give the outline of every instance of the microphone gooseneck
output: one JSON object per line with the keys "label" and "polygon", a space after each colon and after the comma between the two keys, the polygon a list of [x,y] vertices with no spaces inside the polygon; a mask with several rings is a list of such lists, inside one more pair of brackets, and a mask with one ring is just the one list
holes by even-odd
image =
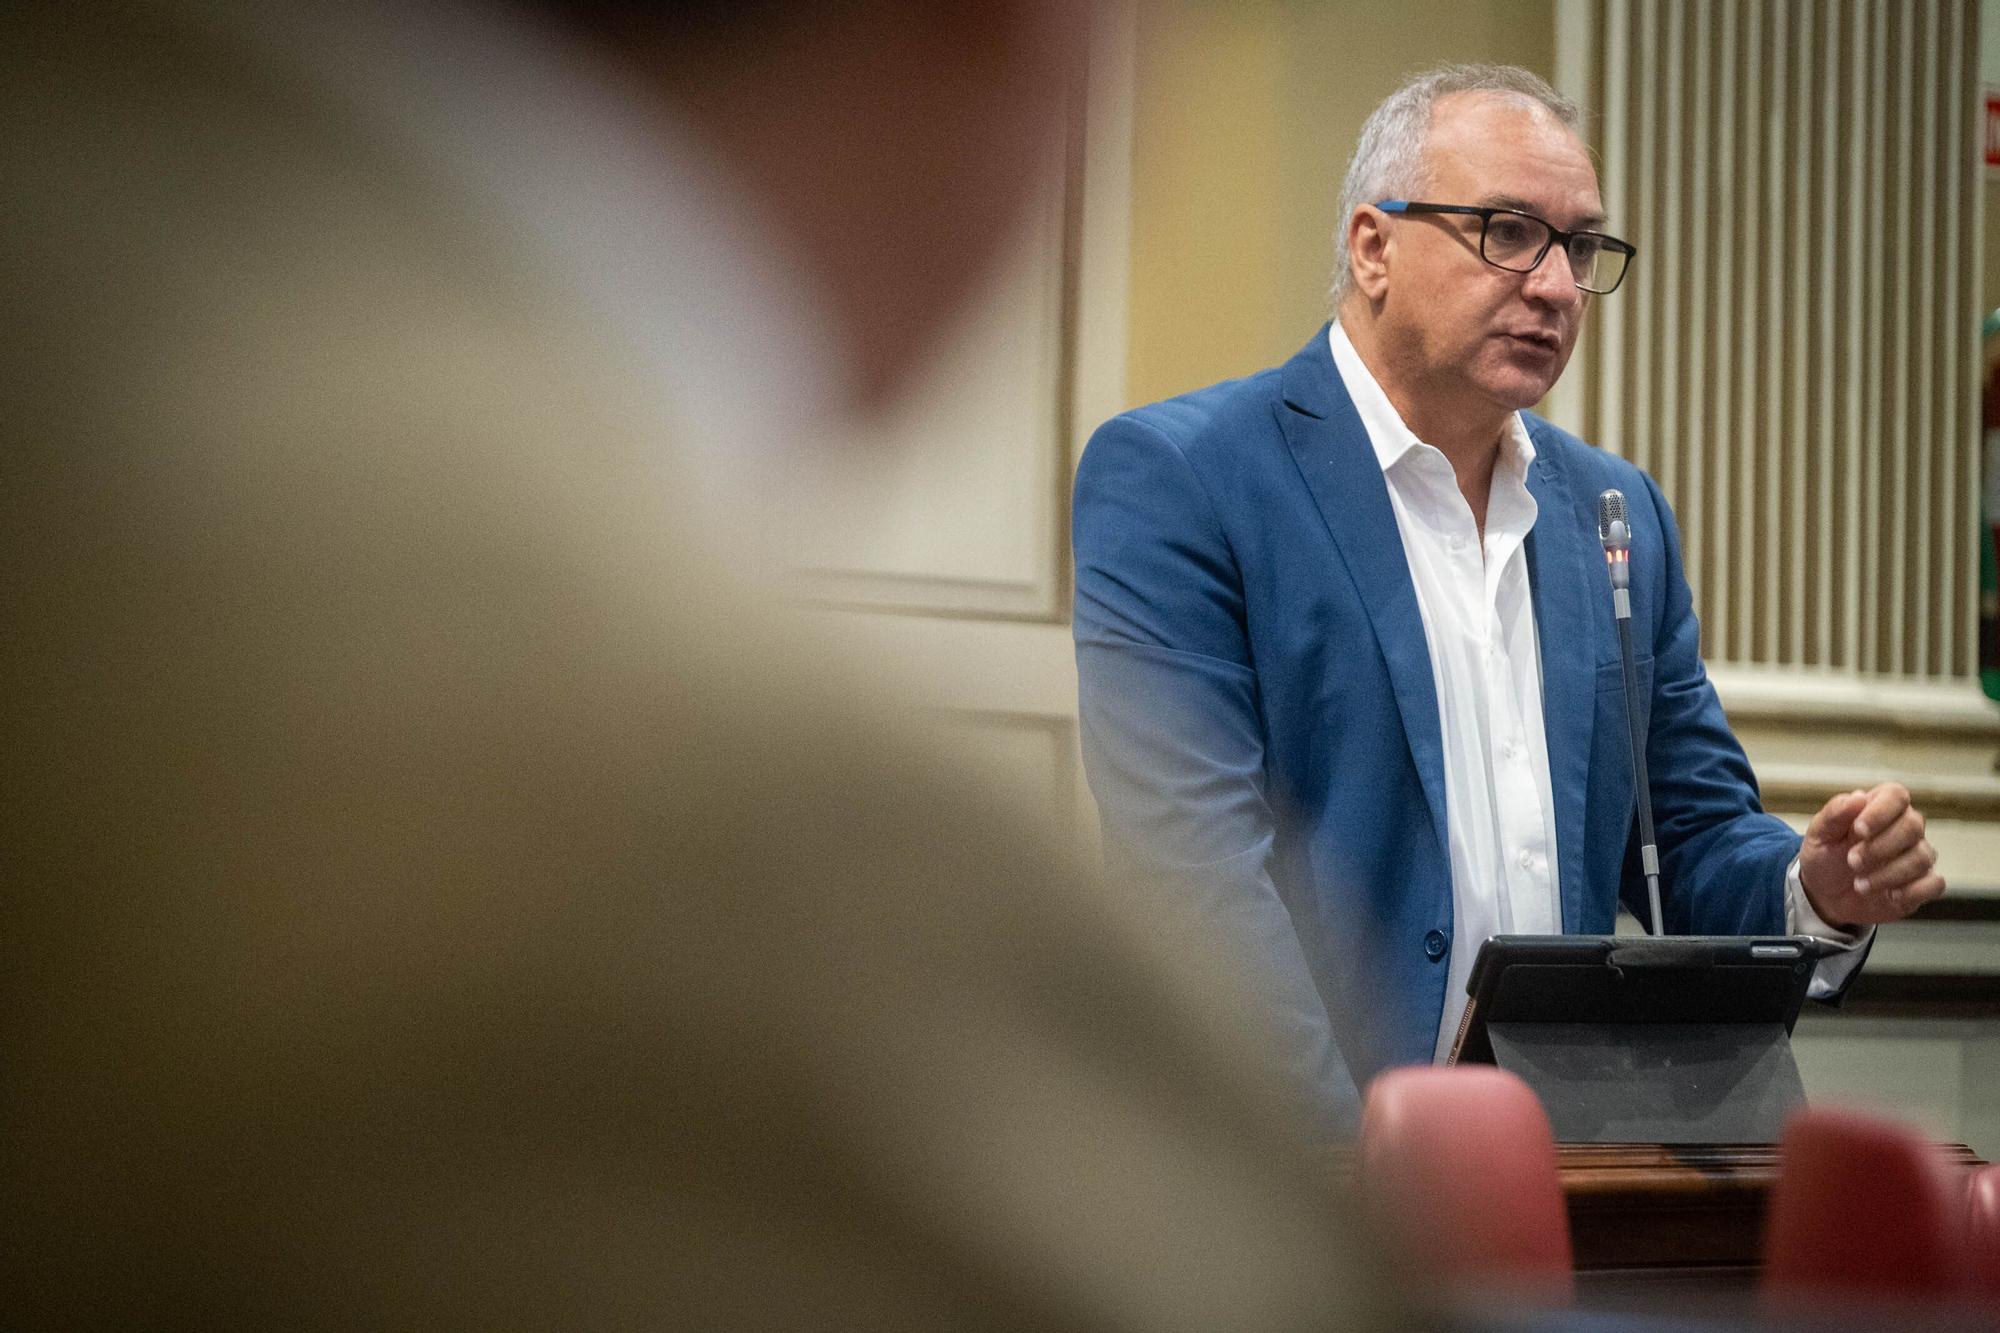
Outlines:
{"label": "microphone gooseneck", "polygon": [[1618,633],[1628,733],[1635,784],[1635,802],[1639,827],[1642,869],[1645,873],[1653,936],[1664,935],[1659,886],[1659,867],[1646,762],[1646,737],[1638,706],[1636,674],[1631,640],[1630,565],[1631,536],[1625,495],[1616,489],[1606,489],[1598,498],[1598,525],[1613,594],[1614,617]]}

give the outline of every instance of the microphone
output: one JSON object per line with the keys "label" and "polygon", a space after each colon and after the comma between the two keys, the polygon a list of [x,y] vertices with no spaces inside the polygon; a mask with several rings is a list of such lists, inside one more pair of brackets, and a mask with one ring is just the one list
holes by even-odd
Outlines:
{"label": "microphone", "polygon": [[1624,699],[1635,784],[1635,798],[1640,836],[1640,854],[1647,887],[1653,936],[1664,935],[1659,886],[1659,867],[1646,762],[1646,737],[1640,719],[1630,625],[1630,529],[1625,495],[1617,489],[1606,489],[1598,498],[1598,525],[1613,594],[1613,606],[1620,647]]}
{"label": "microphone", "polygon": [[1630,537],[1626,501],[1623,493],[1615,489],[1608,489],[1599,496],[1598,511],[1599,536],[1605,552],[1614,593],[1614,606],[1620,619],[1629,619],[1629,561]]}

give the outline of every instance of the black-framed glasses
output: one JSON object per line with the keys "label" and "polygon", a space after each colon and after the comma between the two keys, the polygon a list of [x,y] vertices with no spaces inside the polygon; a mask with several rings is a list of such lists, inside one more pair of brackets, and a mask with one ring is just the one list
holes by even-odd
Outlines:
{"label": "black-framed glasses", "polygon": [[1386,199],[1373,205],[1385,212],[1408,214],[1444,214],[1474,216],[1481,220],[1480,253],[1485,263],[1520,274],[1534,271],[1558,241],[1563,245],[1577,288],[1595,294],[1608,294],[1617,288],[1637,251],[1635,247],[1622,240],[1592,231],[1565,232],[1535,215],[1507,208],[1452,205]]}

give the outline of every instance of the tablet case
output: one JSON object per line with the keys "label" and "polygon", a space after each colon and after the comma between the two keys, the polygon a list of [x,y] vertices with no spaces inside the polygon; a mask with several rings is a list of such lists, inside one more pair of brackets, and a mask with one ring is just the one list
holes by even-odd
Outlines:
{"label": "tablet case", "polygon": [[1470,1000],[1448,1063],[1494,1063],[1522,1077],[1541,1097],[1559,1142],[1688,1144],[1775,1143],[1786,1119],[1806,1098],[1788,1039],[1824,944],[1808,937],[1499,936],[1483,943],[1468,984]]}

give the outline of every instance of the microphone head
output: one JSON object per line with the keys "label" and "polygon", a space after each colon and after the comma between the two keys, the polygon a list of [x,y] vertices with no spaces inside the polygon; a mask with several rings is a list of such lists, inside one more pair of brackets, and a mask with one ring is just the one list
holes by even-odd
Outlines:
{"label": "microphone head", "polygon": [[1607,551],[1624,551],[1630,546],[1630,530],[1627,518],[1626,498],[1621,491],[1614,488],[1603,491],[1598,498],[1598,519],[1600,540]]}

